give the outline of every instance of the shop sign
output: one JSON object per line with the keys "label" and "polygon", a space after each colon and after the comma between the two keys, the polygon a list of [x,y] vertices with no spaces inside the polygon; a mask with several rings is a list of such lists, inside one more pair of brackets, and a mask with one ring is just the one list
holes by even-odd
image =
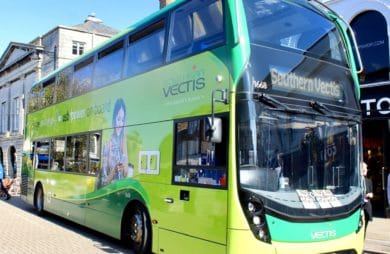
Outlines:
{"label": "shop sign", "polygon": [[362,113],[363,118],[390,118],[390,94],[388,90],[390,90],[389,85],[385,85],[381,86],[368,88],[363,88],[362,91],[361,105]]}

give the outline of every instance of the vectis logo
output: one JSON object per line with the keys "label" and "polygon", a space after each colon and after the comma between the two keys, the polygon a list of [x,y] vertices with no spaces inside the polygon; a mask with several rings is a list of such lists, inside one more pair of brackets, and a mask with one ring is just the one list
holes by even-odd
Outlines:
{"label": "vectis logo", "polygon": [[200,90],[204,88],[206,84],[205,83],[205,78],[203,77],[199,77],[199,78],[188,80],[175,84],[169,86],[165,88],[163,88],[163,93],[165,97],[174,96],[181,94],[187,93],[193,91]]}
{"label": "vectis logo", "polygon": [[336,230],[324,230],[326,231],[322,231],[312,232],[311,234],[311,238],[314,240],[318,240],[332,238],[336,237],[337,233]]}

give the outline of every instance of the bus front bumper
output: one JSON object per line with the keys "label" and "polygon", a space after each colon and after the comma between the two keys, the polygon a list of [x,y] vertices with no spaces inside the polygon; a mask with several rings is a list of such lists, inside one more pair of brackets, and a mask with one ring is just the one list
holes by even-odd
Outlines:
{"label": "bus front bumper", "polygon": [[229,240],[228,249],[229,254],[243,253],[250,254],[257,254],[261,253],[272,254],[342,254],[359,254],[363,253],[364,243],[364,229],[362,229],[357,233],[353,233],[344,237],[327,241],[299,243],[279,242],[272,241],[272,244],[265,243],[255,238],[253,234],[250,230],[241,230],[229,229],[228,236]]}

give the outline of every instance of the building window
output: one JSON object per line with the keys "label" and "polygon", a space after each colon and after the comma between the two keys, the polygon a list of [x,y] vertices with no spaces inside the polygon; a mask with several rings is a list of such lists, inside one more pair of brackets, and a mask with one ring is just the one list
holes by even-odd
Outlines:
{"label": "building window", "polygon": [[19,125],[20,107],[20,97],[16,97],[13,99],[12,112],[11,116],[12,118],[12,131],[18,131],[19,129]]}
{"label": "building window", "polygon": [[0,115],[1,119],[0,120],[0,132],[2,133],[6,133],[8,130],[7,122],[8,118],[7,110],[6,105],[7,107],[6,102],[2,102],[0,110]]}
{"label": "building window", "polygon": [[75,55],[82,55],[84,52],[85,47],[85,43],[76,41],[73,41],[72,50],[72,54]]}

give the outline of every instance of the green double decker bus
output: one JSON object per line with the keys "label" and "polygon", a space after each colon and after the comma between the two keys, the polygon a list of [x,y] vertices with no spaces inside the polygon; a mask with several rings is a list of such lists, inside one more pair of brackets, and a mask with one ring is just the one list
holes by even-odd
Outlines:
{"label": "green double decker bus", "polygon": [[331,253],[347,254],[362,253],[364,240],[362,205],[363,187],[360,174],[361,138],[358,73],[360,68],[352,31],[340,17],[316,1],[290,0],[178,0],[35,83],[28,97],[22,178],[22,198],[34,206],[39,214],[50,212],[122,240],[136,253],[286,253],[290,254]]}

